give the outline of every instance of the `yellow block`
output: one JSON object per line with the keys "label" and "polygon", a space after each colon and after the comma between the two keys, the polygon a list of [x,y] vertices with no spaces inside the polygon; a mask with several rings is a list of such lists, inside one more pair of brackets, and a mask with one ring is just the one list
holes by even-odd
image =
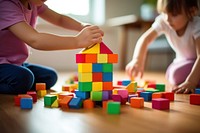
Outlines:
{"label": "yellow block", "polygon": [[97,63],[107,63],[108,61],[108,55],[106,54],[98,54],[97,57]]}
{"label": "yellow block", "polygon": [[113,89],[112,92],[112,94],[118,94],[118,89]]}
{"label": "yellow block", "polygon": [[78,72],[92,72],[92,63],[79,63],[78,66]]}
{"label": "yellow block", "polygon": [[78,81],[81,82],[92,82],[92,73],[78,73]]}
{"label": "yellow block", "polygon": [[42,97],[44,97],[47,93],[47,91],[45,90],[41,90],[37,91],[37,96]]}
{"label": "yellow block", "polygon": [[100,52],[100,44],[98,43],[96,44],[95,44],[91,46],[90,46],[87,48],[83,49],[80,53],[94,53],[99,54]]}
{"label": "yellow block", "polygon": [[93,82],[92,85],[92,91],[102,91],[103,89],[103,83],[101,82]]}
{"label": "yellow block", "polygon": [[129,90],[127,91],[130,92],[136,92],[137,90],[137,82],[134,81],[130,83],[125,89]]}
{"label": "yellow block", "polygon": [[58,108],[59,106],[58,100],[56,99],[51,106],[53,108]]}

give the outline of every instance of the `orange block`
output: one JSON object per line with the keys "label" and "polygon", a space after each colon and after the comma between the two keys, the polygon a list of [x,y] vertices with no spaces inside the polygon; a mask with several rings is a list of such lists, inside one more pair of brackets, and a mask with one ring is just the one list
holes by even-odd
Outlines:
{"label": "orange block", "polygon": [[163,98],[163,93],[161,92],[156,92],[158,93],[153,93],[152,95],[152,99],[157,98]]}
{"label": "orange block", "polygon": [[68,104],[69,106],[69,103],[73,97],[71,96],[65,96],[65,97],[58,101],[60,106],[63,108],[67,108],[68,109],[69,108]]}
{"label": "orange block", "polygon": [[41,90],[46,90],[46,83],[36,83],[36,91]]}
{"label": "orange block", "polygon": [[63,92],[58,94],[58,99],[63,99],[65,97],[70,96],[74,97],[74,94],[70,92]]}
{"label": "orange block", "polygon": [[113,90],[113,83],[111,82],[103,82],[103,90]]}
{"label": "orange block", "polygon": [[87,54],[85,55],[86,59],[85,57],[85,63],[97,63],[97,54]]}
{"label": "orange block", "polygon": [[108,63],[117,63],[118,61],[118,54],[108,54]]}
{"label": "orange block", "polygon": [[90,109],[94,108],[94,103],[91,99],[87,99],[83,101],[83,108]]}
{"label": "orange block", "polygon": [[113,102],[113,100],[109,100],[107,101],[103,101],[102,104],[103,102],[102,107],[103,109],[107,109],[107,103],[109,102]]}
{"label": "orange block", "polygon": [[130,103],[131,107],[136,108],[143,108],[144,106],[144,98],[140,97],[133,97],[130,99]]}

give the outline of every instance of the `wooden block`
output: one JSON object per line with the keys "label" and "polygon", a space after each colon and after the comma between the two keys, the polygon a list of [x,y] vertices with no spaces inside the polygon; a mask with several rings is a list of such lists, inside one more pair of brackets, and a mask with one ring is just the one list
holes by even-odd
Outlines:
{"label": "wooden block", "polygon": [[94,63],[93,65],[92,63],[92,72],[102,72],[103,70],[103,65],[102,64],[98,64]]}
{"label": "wooden block", "polygon": [[95,44],[86,48],[81,51],[81,53],[100,53],[100,44],[98,43],[96,44]]}
{"label": "wooden block", "polygon": [[169,110],[170,108],[170,103],[169,99],[161,98],[155,98],[157,99],[152,99],[152,107],[153,109],[164,110]]}
{"label": "wooden block", "polygon": [[83,108],[87,109],[91,109],[94,108],[94,103],[91,99],[87,99],[83,101]]}
{"label": "wooden block", "polygon": [[118,63],[118,54],[108,54],[108,63]]}
{"label": "wooden block", "polygon": [[44,96],[44,106],[47,107],[51,107],[51,106],[57,98],[57,96],[55,95],[48,95],[50,94]]}
{"label": "wooden block", "polygon": [[107,105],[107,113],[110,114],[120,114],[120,109],[121,107],[120,102],[108,102]]}
{"label": "wooden block", "polygon": [[51,106],[53,108],[58,108],[59,106],[58,99],[56,99]]}
{"label": "wooden block", "polygon": [[101,72],[93,72],[92,77],[92,82],[102,82],[103,78],[103,76]]}
{"label": "wooden block", "polygon": [[82,99],[78,97],[74,97],[74,99],[73,97],[69,103],[69,107],[73,109],[80,109],[82,106],[83,100]]}
{"label": "wooden block", "polygon": [[102,91],[97,92],[91,91],[90,95],[90,99],[94,101],[102,101]]}
{"label": "wooden block", "polygon": [[174,93],[172,92],[163,92],[163,98],[169,99],[170,101],[174,101]]}
{"label": "wooden block", "polygon": [[156,83],[150,83],[146,86],[149,88],[153,88],[156,89]]}
{"label": "wooden block", "polygon": [[78,72],[84,73],[83,72],[85,73],[86,72],[92,72],[92,64],[90,63],[79,63],[78,66]]}
{"label": "wooden block", "polygon": [[63,108],[68,109],[69,107],[69,103],[73,97],[74,96],[66,96],[64,97],[58,101],[60,106],[62,107],[60,108]]}
{"label": "wooden block", "polygon": [[66,85],[62,85],[62,91],[69,91],[70,89],[70,85],[68,84],[64,84]]}
{"label": "wooden block", "polygon": [[21,109],[32,109],[33,105],[33,101],[32,97],[30,98],[21,98],[20,101],[20,105]]}
{"label": "wooden block", "polygon": [[200,94],[190,94],[190,104],[199,105],[200,105]]}
{"label": "wooden block", "polygon": [[14,97],[15,105],[16,106],[20,106],[20,102],[21,98],[31,98],[33,97],[27,94],[19,94],[19,95]]}
{"label": "wooden block", "polygon": [[92,82],[92,91],[102,91],[103,90],[103,86],[102,82]]}
{"label": "wooden block", "polygon": [[104,72],[103,75],[103,82],[112,82],[113,80],[113,73],[111,72]]}
{"label": "wooden block", "polygon": [[62,92],[58,94],[58,99],[63,99],[64,97],[68,97],[69,96],[74,97],[74,93],[70,92]]}
{"label": "wooden block", "polygon": [[111,54],[113,53],[102,41],[100,44],[100,53]]}
{"label": "wooden block", "polygon": [[33,99],[34,104],[36,101],[37,103],[37,93],[34,91],[28,91],[27,94],[31,96]]}
{"label": "wooden block", "polygon": [[117,85],[122,85],[122,81],[117,81]]}
{"label": "wooden block", "polygon": [[97,57],[97,63],[108,63],[108,58],[107,54],[98,54]]}
{"label": "wooden block", "polygon": [[161,92],[157,92],[152,94],[152,99],[157,98],[164,98],[163,95],[163,93]]}
{"label": "wooden block", "polygon": [[133,81],[129,84],[128,84],[126,88],[124,89],[128,90],[129,93],[132,93],[137,91],[137,82]]}
{"label": "wooden block", "polygon": [[145,91],[148,92],[154,93],[159,92],[159,90],[152,88],[146,88]]}
{"label": "wooden block", "polygon": [[103,101],[108,100],[109,100],[109,91],[102,91],[102,99]]}
{"label": "wooden block", "polygon": [[38,90],[37,92],[37,96],[40,97],[44,97],[47,93],[47,91],[45,90]]}
{"label": "wooden block", "polygon": [[103,64],[101,65],[103,65],[103,69],[102,72],[113,72],[113,64],[105,63]]}
{"label": "wooden block", "polygon": [[85,73],[78,73],[78,81],[81,82],[92,82],[92,72],[89,72]]}
{"label": "wooden block", "polygon": [[118,89],[118,93],[123,99],[127,99],[128,97],[128,90],[124,89]]}
{"label": "wooden block", "polygon": [[128,97],[128,102],[130,103],[131,102],[130,99],[134,97],[138,97],[138,94],[134,93],[136,94],[129,94]]}
{"label": "wooden block", "polygon": [[79,82],[78,85],[78,90],[81,91],[92,91],[92,82]]}
{"label": "wooden block", "polygon": [[116,102],[120,102],[121,104],[122,98],[119,94],[113,94],[112,96],[112,100]]}
{"label": "wooden block", "polygon": [[41,90],[46,90],[46,83],[36,83],[36,91]]}
{"label": "wooden block", "polygon": [[125,86],[129,85],[131,82],[131,80],[122,80],[122,85]]}
{"label": "wooden block", "polygon": [[85,63],[86,62],[85,58],[87,57],[85,55],[87,54],[76,54],[76,63]]}
{"label": "wooden block", "polygon": [[111,82],[103,82],[103,90],[113,90],[113,83]]}
{"label": "wooden block", "polygon": [[196,88],[195,90],[195,94],[200,94],[200,88]]}
{"label": "wooden block", "polygon": [[131,107],[136,108],[143,108],[144,106],[144,98],[140,97],[133,97],[131,98],[130,99],[130,103]]}
{"label": "wooden block", "polygon": [[85,63],[97,63],[97,54],[86,54],[85,57]]}
{"label": "wooden block", "polygon": [[160,91],[161,92],[165,92],[165,84],[160,84],[162,83],[158,84],[157,82],[156,87],[156,89]]}
{"label": "wooden block", "polygon": [[144,98],[144,101],[151,101],[152,99],[152,93],[150,92],[142,92],[139,94],[141,95],[139,96]]}
{"label": "wooden block", "polygon": [[77,90],[75,90],[76,97],[79,97],[83,99],[87,99],[90,98],[90,92],[86,92]]}

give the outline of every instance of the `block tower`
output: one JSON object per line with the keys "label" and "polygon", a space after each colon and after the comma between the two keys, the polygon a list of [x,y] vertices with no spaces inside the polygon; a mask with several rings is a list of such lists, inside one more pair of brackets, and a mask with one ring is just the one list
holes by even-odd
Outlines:
{"label": "block tower", "polygon": [[108,100],[110,95],[111,95],[113,88],[113,63],[117,63],[118,61],[118,55],[113,53],[103,42],[101,42],[90,47],[83,49],[80,53],[76,54],[76,62],[78,65],[78,91],[82,93],[88,93],[88,97],[86,98],[90,98],[93,101],[101,101]]}

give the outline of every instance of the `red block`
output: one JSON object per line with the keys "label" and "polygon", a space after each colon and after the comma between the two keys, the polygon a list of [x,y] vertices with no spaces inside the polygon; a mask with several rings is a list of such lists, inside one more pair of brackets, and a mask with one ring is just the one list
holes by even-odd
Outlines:
{"label": "red block", "polygon": [[76,63],[85,63],[85,54],[76,54]]}
{"label": "red block", "polygon": [[199,105],[200,105],[200,94],[190,94],[190,104]]}
{"label": "red block", "polygon": [[149,83],[148,86],[148,88],[154,88],[155,90],[156,86],[156,83]]}
{"label": "red block", "polygon": [[112,54],[113,53],[102,41],[100,44],[100,53],[103,54],[103,53],[108,54]]}
{"label": "red block", "polygon": [[117,81],[117,85],[122,85],[122,81]]}
{"label": "red block", "polygon": [[174,93],[172,92],[164,92],[163,94],[163,98],[169,99],[170,101],[174,101]]}
{"label": "red block", "polygon": [[152,99],[152,108],[160,110],[169,110],[170,106],[170,102],[169,99],[161,98],[155,98],[157,99]]}
{"label": "red block", "polygon": [[103,82],[103,90],[113,90],[113,83],[111,82]]}
{"label": "red block", "polygon": [[33,100],[33,102],[37,102],[37,93],[34,91],[28,91],[27,94],[31,96],[32,96]]}
{"label": "red block", "polygon": [[102,73],[93,73],[92,76],[92,81],[95,82],[102,82],[103,76],[102,78]]}

